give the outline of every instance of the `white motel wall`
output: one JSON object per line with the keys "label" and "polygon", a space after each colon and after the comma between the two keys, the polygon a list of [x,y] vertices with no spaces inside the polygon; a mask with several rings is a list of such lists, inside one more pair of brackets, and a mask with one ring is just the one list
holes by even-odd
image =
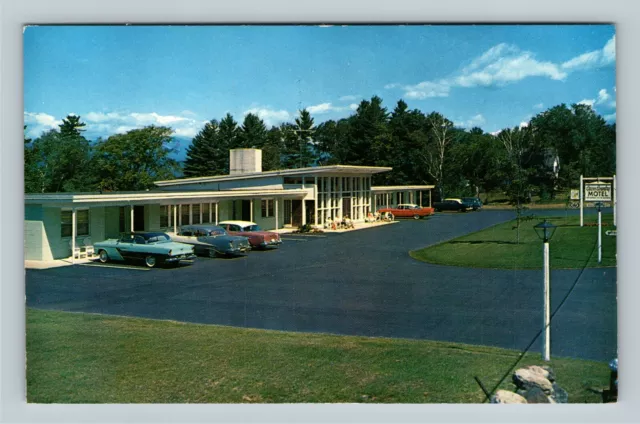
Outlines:
{"label": "white motel wall", "polygon": [[[329,218],[348,216],[356,221],[363,221],[369,213],[387,205],[394,206],[399,203],[416,203],[427,206],[428,193],[434,186],[371,187],[372,174],[388,171],[392,168],[349,166],[340,165],[261,172],[260,153],[257,149],[238,149],[232,152],[232,163],[242,163],[242,170],[232,168],[230,175],[158,181],[154,190],[124,193],[54,193],[25,195],[24,253],[25,260],[44,261],[71,257],[72,245],[79,246],[117,237],[123,232],[136,231],[152,231],[175,232],[182,224],[215,223],[226,220],[245,220],[255,222],[264,229],[271,230],[308,224],[320,226]],[[251,159],[242,161],[244,154],[248,154]]]}

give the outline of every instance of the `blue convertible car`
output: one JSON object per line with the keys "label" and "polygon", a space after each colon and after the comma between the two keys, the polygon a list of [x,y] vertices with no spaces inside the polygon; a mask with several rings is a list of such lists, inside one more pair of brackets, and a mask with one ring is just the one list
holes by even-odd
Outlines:
{"label": "blue convertible car", "polygon": [[146,266],[151,268],[159,264],[176,264],[180,261],[185,260],[192,260],[196,258],[193,246],[181,243],[173,242],[167,234],[160,232],[135,232],[122,235],[120,239],[110,239],[100,242],[94,244],[94,249],[98,254],[99,261],[104,263],[113,260],[121,261],[126,260],[143,260]]}

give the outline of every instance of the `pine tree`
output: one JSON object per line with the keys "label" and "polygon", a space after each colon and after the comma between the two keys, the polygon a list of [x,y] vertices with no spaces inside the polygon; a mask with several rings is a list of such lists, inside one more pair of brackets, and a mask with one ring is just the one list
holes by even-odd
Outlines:
{"label": "pine tree", "polygon": [[217,175],[225,174],[228,167],[228,152],[223,156],[219,130],[219,125],[216,120],[212,120],[206,123],[202,130],[194,137],[192,143],[188,148],[184,168],[184,173],[186,177],[193,177]]}

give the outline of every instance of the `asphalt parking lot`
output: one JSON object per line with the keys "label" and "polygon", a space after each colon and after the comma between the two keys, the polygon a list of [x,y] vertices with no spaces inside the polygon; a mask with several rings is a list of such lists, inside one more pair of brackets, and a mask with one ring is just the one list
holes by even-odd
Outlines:
{"label": "asphalt parking lot", "polygon": [[[279,250],[251,252],[248,256],[234,259],[198,258],[195,263],[174,268],[148,270],[142,266],[107,264],[78,265],[45,270],[26,270],[27,307],[88,312],[290,331],[321,332],[381,337],[397,337],[437,340],[523,349],[539,331],[542,323],[542,271],[470,269],[432,265],[412,260],[408,251],[482,229],[514,217],[511,211],[484,211],[464,214],[452,213],[439,214],[427,220],[406,220],[391,225],[347,233],[318,236],[286,236]],[[552,321],[552,355],[608,361],[617,355],[616,268],[552,271],[552,311],[557,306],[578,277],[577,287]],[[539,341],[531,350],[539,351]]]}

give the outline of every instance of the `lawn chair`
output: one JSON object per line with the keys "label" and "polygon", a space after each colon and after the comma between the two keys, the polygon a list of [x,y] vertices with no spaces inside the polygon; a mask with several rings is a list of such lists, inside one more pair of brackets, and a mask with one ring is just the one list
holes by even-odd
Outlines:
{"label": "lawn chair", "polygon": [[86,237],[83,241],[85,252],[87,257],[93,257],[95,253],[94,252],[94,248],[92,244],[92,241],[90,237]]}
{"label": "lawn chair", "polygon": [[72,251],[72,258],[77,258],[79,259],[83,257],[86,257],[87,253],[83,250],[83,246],[82,243],[79,243],[79,240],[76,240],[75,246],[74,248],[72,240],[69,240],[69,245]]}

